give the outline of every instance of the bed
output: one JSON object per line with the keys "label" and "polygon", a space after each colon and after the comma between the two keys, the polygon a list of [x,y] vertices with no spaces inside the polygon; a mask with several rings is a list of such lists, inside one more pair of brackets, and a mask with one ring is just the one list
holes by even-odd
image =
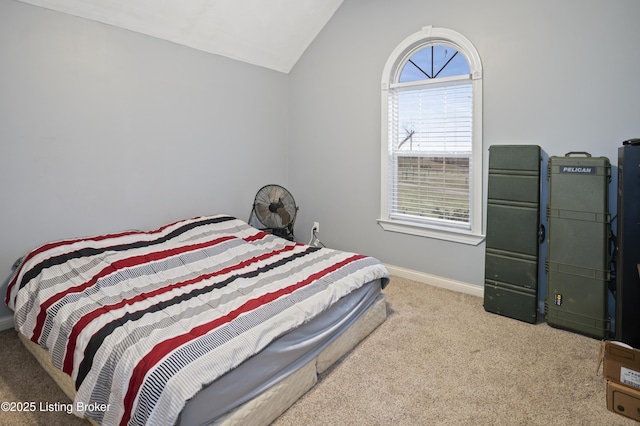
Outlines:
{"label": "bed", "polygon": [[232,216],[218,215],[181,220],[152,231],[133,231],[48,243],[30,252],[17,263],[8,284],[5,302],[14,312],[15,326],[23,343],[72,400],[74,413],[96,424],[172,424],[189,425],[212,424],[269,424],[315,384],[318,376],[386,319],[384,288],[389,280],[388,272],[377,259],[367,256],[297,243],[263,232]]}

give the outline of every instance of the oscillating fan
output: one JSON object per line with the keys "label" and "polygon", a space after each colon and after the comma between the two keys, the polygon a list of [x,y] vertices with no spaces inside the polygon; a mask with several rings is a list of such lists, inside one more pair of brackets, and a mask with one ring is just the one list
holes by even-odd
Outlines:
{"label": "oscillating fan", "polygon": [[283,187],[278,185],[271,184],[263,187],[256,194],[249,220],[249,224],[253,215],[264,226],[263,230],[292,241],[294,240],[293,229],[298,208],[293,197],[290,192]]}

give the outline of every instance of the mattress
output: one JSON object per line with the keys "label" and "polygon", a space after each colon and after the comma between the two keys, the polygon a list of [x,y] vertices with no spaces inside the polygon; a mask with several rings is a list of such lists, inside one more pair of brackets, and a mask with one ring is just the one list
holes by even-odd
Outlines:
{"label": "mattress", "polygon": [[[180,416],[178,424],[184,426],[211,424],[216,425],[268,425],[317,383],[317,375],[325,371],[386,320],[386,297],[380,290],[381,285],[378,280],[368,284],[361,290],[346,297],[337,305],[317,318],[273,342],[259,354],[205,388],[189,401]],[[76,393],[72,379],[53,366],[46,350],[19,333],[19,339],[69,398],[73,400]],[[270,365],[270,369],[259,368],[264,374],[254,375],[257,366]]]}
{"label": "mattress", "polygon": [[[16,330],[29,340],[47,349],[49,362],[69,376],[76,406],[94,407],[77,414],[104,424],[201,424],[211,422],[249,402],[313,363],[317,370],[335,358],[326,352],[378,299],[389,278],[386,269],[375,258],[330,249],[310,247],[264,233],[235,218],[219,215],[178,221],[153,231],[134,231],[48,243],[30,252],[18,265],[8,284],[6,302],[15,313]],[[218,381],[226,389],[223,393],[213,389]]]}

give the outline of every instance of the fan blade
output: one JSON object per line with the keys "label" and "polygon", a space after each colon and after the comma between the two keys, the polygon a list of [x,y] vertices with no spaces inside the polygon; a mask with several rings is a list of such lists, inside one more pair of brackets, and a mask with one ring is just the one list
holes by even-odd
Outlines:
{"label": "fan blade", "polygon": [[256,203],[255,207],[259,217],[262,223],[263,222],[264,224],[264,220],[266,220],[269,216],[271,214],[269,210],[269,206],[264,204]]}
{"label": "fan blade", "polygon": [[281,199],[284,194],[284,189],[280,187],[274,187],[269,193],[269,200],[273,203],[277,203]]}
{"label": "fan blade", "polygon": [[277,209],[277,212],[281,219],[282,225],[283,226],[287,226],[291,221],[291,216],[287,210],[283,207]]}

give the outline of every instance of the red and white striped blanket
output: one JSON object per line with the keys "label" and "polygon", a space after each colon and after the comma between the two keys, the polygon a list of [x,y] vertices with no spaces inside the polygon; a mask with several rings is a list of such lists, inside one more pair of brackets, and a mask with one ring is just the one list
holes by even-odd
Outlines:
{"label": "red and white striped blanket", "polygon": [[71,376],[78,390],[74,407],[89,408],[76,414],[104,424],[174,424],[186,402],[203,387],[255,354],[276,338],[313,318],[348,293],[375,279],[388,280],[388,273],[380,262],[370,257],[291,242],[262,232],[233,217],[220,215],[180,221],[150,232],[135,231],[45,244],[25,256],[10,278],[5,302],[14,311],[17,330],[49,351],[53,365]]}

